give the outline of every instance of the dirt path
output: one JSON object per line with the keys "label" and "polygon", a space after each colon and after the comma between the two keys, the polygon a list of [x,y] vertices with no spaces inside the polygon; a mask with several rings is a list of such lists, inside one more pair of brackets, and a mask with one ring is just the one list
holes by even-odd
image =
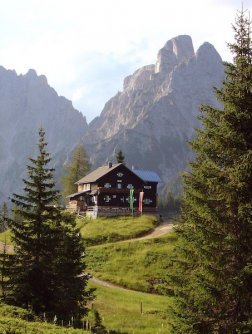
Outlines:
{"label": "dirt path", "polygon": [[133,240],[131,241],[143,240],[147,239],[156,238],[166,234],[167,233],[172,231],[174,224],[172,223],[173,222],[168,220],[166,221],[165,221],[161,224],[156,227],[152,232],[142,237],[131,239],[125,241],[128,241]]}
{"label": "dirt path", "polygon": [[[174,224],[170,221],[166,220],[168,221],[165,221],[154,229],[152,232],[142,237],[138,238],[128,239],[120,242],[124,243],[127,242],[132,242],[140,240],[144,240],[148,239],[161,237],[161,236],[166,234],[172,231]],[[107,281],[102,280],[95,277],[91,277],[90,280],[91,281],[101,286],[112,288],[120,289],[126,291],[136,291],[109,282]]]}
{"label": "dirt path", "polygon": [[[169,220],[165,221],[156,227],[152,232],[142,237],[129,239],[121,241],[117,241],[120,242],[125,242],[142,240],[154,238],[157,238],[167,233],[172,231],[174,225],[173,225],[172,221]],[[14,247],[11,245],[5,245],[5,243],[4,242],[0,242],[0,252],[4,252],[4,246],[7,253],[13,253],[14,251]]]}
{"label": "dirt path", "polygon": [[[169,220],[165,221],[156,227],[152,232],[142,237],[129,239],[119,242],[132,242],[140,240],[144,240],[153,238],[157,238],[162,236],[172,231],[174,224],[170,221]],[[95,277],[91,277],[90,280],[91,281],[97,284],[105,287],[114,288],[120,289],[126,291],[135,291],[106,281],[101,280]],[[13,253],[14,249],[15,248],[11,245],[6,245],[2,242],[0,242],[0,252],[3,252],[5,247],[7,253]]]}
{"label": "dirt path", "polygon": [[91,277],[89,280],[97,284],[98,285],[110,288],[114,288],[119,289],[126,291],[136,291],[134,290],[130,290],[132,289],[125,288],[121,286],[111,283],[110,282],[101,280],[95,277]]}

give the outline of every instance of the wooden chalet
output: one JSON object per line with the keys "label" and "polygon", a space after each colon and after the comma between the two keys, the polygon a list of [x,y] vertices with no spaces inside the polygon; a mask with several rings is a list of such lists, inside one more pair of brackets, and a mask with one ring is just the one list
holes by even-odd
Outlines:
{"label": "wooden chalet", "polygon": [[[152,171],[130,169],[122,163],[115,164],[109,163],[108,166],[103,166],[98,168],[75,183],[78,185],[78,192],[68,196],[69,200],[68,210],[86,213],[86,216],[94,218],[101,216],[125,215],[133,213],[135,214],[144,213],[157,213],[157,184],[161,181],[158,175]],[[130,189],[134,189],[133,195],[130,200]],[[130,207],[130,201],[131,203],[131,210]],[[133,204],[133,211],[132,208],[132,202]]]}

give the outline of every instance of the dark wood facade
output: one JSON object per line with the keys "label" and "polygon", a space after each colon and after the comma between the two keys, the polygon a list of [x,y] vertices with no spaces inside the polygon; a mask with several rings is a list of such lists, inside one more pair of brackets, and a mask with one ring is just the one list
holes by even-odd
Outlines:
{"label": "dark wood facade", "polygon": [[113,166],[111,165],[101,167],[86,176],[77,182],[78,186],[78,193],[70,195],[69,208],[78,211],[86,211],[87,216],[90,216],[94,218],[98,216],[105,216],[123,214],[130,214],[131,212],[129,208],[130,204],[130,189],[134,188],[134,213],[139,213],[139,198],[140,192],[144,192],[142,207],[142,212],[156,212],[157,202],[157,189],[158,179],[152,180],[143,179],[138,175],[123,164],[117,164]]}

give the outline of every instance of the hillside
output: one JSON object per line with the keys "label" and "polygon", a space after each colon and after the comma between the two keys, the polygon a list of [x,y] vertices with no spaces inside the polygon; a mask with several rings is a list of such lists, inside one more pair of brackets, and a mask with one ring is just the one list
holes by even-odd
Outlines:
{"label": "hillside", "polygon": [[[87,316],[89,323],[93,323],[92,309],[97,309],[107,330],[111,333],[120,333],[151,334],[159,330],[168,331],[168,322],[167,309],[172,302],[172,298],[168,296],[163,296],[159,294],[165,294],[167,285],[165,281],[167,266],[170,265],[169,258],[175,245],[176,238],[173,233],[140,241],[136,237],[144,233],[150,235],[157,222],[155,218],[150,216],[140,217],[122,217],[117,222],[117,228],[115,226],[116,220],[110,218],[99,220],[101,229],[97,230],[96,220],[77,220],[85,241],[94,246],[86,247],[86,254],[87,272],[91,272],[96,276],[132,289],[132,291],[116,288],[105,287],[89,281],[89,286],[96,289],[95,293],[96,299],[89,305],[91,310]],[[20,309],[21,317],[17,311],[14,315],[10,306],[8,313],[10,324],[15,329],[19,326],[21,332],[12,332],[23,334],[22,329],[26,328],[33,332],[35,325],[41,334],[58,333],[58,329],[50,324],[26,323],[27,311]],[[0,329],[7,323],[6,307],[0,308]],[[86,232],[93,230],[93,224],[97,234],[93,234],[93,239],[90,243],[91,237],[86,238]],[[0,240],[5,240],[6,232],[0,234]],[[64,333],[80,333],[70,329]],[[115,243],[113,241],[115,228],[117,232]],[[127,234],[129,240],[124,240]],[[102,245],[100,235],[102,235]]]}
{"label": "hillside", "polygon": [[11,306],[0,303],[0,333],[7,334],[68,334],[80,334],[91,333],[88,331],[79,329],[67,328],[62,328],[62,326],[56,325],[46,322],[39,321],[31,312],[18,307]]}

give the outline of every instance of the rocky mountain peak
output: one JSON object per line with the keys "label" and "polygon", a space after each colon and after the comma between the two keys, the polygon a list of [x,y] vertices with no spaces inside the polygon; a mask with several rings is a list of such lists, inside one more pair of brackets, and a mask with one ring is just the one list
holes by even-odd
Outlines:
{"label": "rocky mountain peak", "polygon": [[169,40],[158,53],[156,64],[144,66],[125,78],[123,91],[118,93],[106,103],[102,112],[90,125],[83,142],[87,147],[93,166],[99,166],[107,161],[112,160],[118,150],[122,150],[129,165],[138,163],[137,167],[156,170],[165,181],[177,176],[179,172],[185,168],[191,154],[187,142],[191,140],[195,133],[194,128],[201,126],[197,118],[201,104],[219,105],[213,93],[213,87],[219,87],[224,79],[224,69],[219,55],[212,45],[204,42],[195,55],[191,37],[186,35],[182,35]]}
{"label": "rocky mountain peak", "polygon": [[33,69],[29,69],[27,73],[24,76],[24,77],[27,81],[32,82],[36,81],[36,82],[46,86],[48,85],[47,79],[45,75],[38,75],[36,71]]}
{"label": "rocky mountain peak", "polygon": [[157,61],[155,65],[155,73],[167,73],[171,71],[175,65],[179,64],[179,63],[188,61],[190,58],[194,56],[194,50],[191,37],[187,35],[180,35],[168,41],[160,51],[158,52]]}
{"label": "rocky mountain peak", "polygon": [[198,63],[201,63],[201,66],[205,66],[212,70],[216,63],[221,63],[222,65],[222,60],[220,56],[212,44],[205,42],[199,48],[196,53],[196,59]]}

